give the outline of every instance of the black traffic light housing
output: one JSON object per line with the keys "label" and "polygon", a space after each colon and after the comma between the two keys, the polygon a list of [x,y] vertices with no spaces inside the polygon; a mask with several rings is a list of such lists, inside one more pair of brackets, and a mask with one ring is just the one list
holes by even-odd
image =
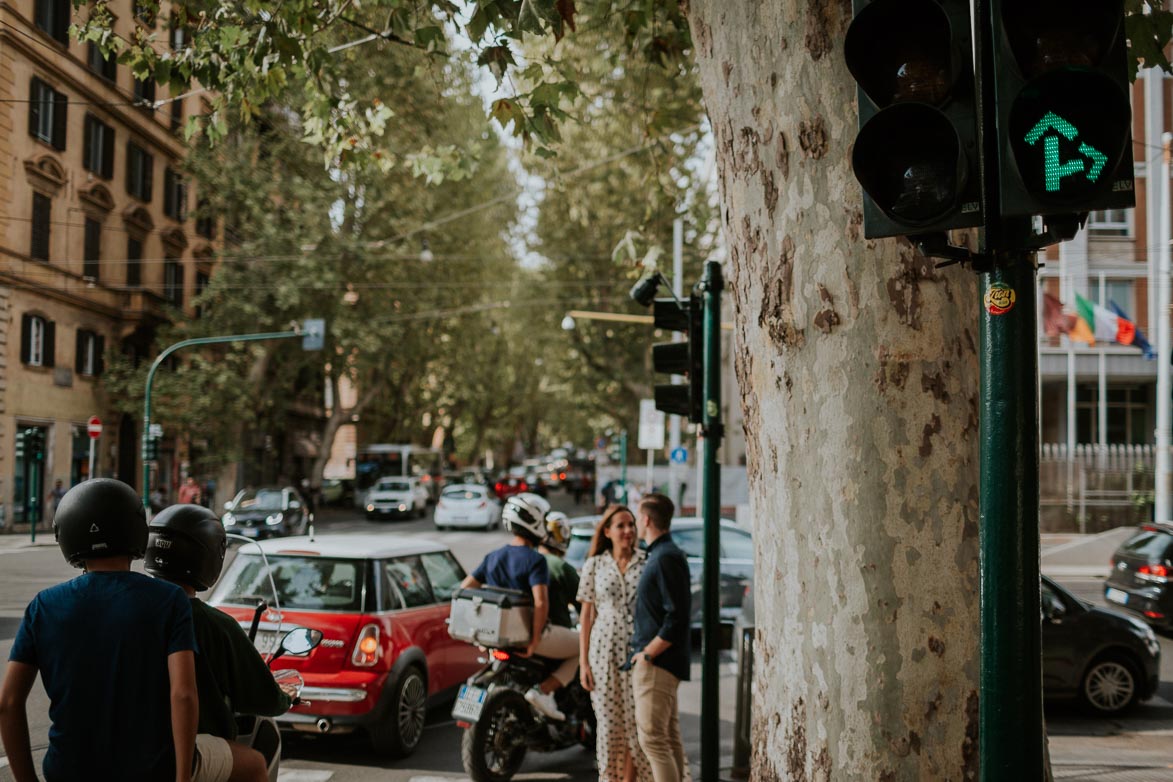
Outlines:
{"label": "black traffic light housing", "polygon": [[686,302],[679,302],[674,298],[655,299],[653,303],[653,320],[656,328],[686,333],[686,341],[656,344],[652,348],[652,361],[654,371],[687,376],[687,384],[655,384],[654,391],[655,407],[666,413],[687,417],[691,423],[703,423],[703,342],[702,328],[703,301],[700,295],[692,293]]}
{"label": "black traffic light housing", "polygon": [[973,72],[969,0],[853,0],[854,18],[846,34],[844,49],[847,65],[858,84],[859,130],[852,156],[852,166],[864,192],[864,233],[867,238],[935,233],[951,229],[977,226],[983,223],[977,105]]}
{"label": "black traffic light housing", "polygon": [[989,0],[991,13],[999,182],[999,210],[1002,216],[1050,215],[1135,206],[1131,128],[1132,119],[1123,0]]}

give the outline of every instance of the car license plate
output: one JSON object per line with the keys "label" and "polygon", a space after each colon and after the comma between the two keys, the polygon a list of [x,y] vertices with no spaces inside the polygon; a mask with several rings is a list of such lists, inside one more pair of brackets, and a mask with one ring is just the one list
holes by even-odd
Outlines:
{"label": "car license plate", "polygon": [[279,642],[279,637],[277,633],[266,631],[259,631],[254,641],[254,646],[259,654],[270,654],[276,650]]}
{"label": "car license plate", "polygon": [[240,530],[241,534],[248,537],[256,537],[258,534],[258,529],[251,527],[245,527]]}
{"label": "car license plate", "polygon": [[1127,604],[1129,596],[1127,592],[1112,588],[1106,590],[1106,595],[1107,600],[1123,605]]}
{"label": "car license plate", "polygon": [[487,694],[486,689],[466,684],[462,685],[454,705],[452,715],[456,719],[462,719],[475,722],[479,719]]}

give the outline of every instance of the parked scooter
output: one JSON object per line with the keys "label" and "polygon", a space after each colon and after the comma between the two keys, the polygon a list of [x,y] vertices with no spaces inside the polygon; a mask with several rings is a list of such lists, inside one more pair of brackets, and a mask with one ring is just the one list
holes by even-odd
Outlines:
{"label": "parked scooter", "polygon": [[595,747],[596,720],[588,693],[581,686],[577,678],[555,692],[555,701],[566,716],[564,721],[551,720],[537,711],[525,700],[524,693],[548,677],[561,661],[536,656],[527,658],[507,649],[487,648],[486,667],[474,675],[461,687],[453,709],[453,717],[464,730],[461,747],[463,765],[472,782],[507,782],[517,773],[528,751],[553,752],[579,744],[591,750]]}

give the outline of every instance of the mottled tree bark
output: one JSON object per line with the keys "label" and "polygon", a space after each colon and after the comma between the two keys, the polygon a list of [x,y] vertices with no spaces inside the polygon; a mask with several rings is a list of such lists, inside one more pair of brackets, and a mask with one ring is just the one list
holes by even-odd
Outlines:
{"label": "mottled tree bark", "polygon": [[854,84],[843,63],[842,42],[852,9],[846,0],[691,0],[689,13],[707,108],[714,128],[736,321],[736,364],[746,427],[751,500],[756,526],[757,664],[754,705],[752,778],[756,780],[959,780],[977,778],[978,633],[977,288],[973,274],[957,267],[939,271],[903,240],[866,241],[862,234],[861,197],[849,165],[857,118]]}

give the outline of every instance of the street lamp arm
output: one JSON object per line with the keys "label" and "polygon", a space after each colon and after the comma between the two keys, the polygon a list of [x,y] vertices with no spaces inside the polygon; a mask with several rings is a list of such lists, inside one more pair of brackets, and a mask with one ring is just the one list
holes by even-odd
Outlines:
{"label": "street lamp arm", "polygon": [[[654,316],[642,315],[632,315],[621,313],[575,310],[567,311],[567,316],[574,319],[606,321],[650,325],[654,325]],[[722,322],[719,327],[724,331],[732,331],[734,323],[730,322]]]}

